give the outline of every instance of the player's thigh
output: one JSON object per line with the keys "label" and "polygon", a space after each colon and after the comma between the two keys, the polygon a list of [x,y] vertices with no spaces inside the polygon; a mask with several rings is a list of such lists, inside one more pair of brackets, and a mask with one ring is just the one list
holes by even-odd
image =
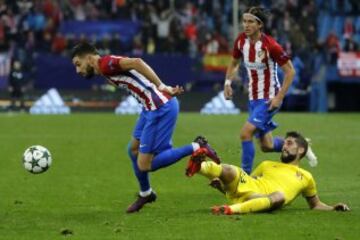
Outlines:
{"label": "player's thigh", "polygon": [[146,153],[157,154],[164,150],[172,147],[171,139],[176,123],[179,109],[178,107],[178,103],[176,99],[172,99],[158,110],[146,113],[146,121],[141,135],[139,149],[141,153]]}
{"label": "player's thigh", "polygon": [[165,107],[163,112],[157,124],[157,128],[155,138],[155,142],[153,148],[155,154],[159,153],[163,151],[172,147],[172,136],[175,129],[178,115],[179,109],[178,103],[176,99],[172,99]]}
{"label": "player's thigh", "polygon": [[145,117],[146,112],[144,111],[142,111],[137,120],[132,134],[133,139],[137,140],[139,141],[141,137],[143,131],[146,123],[146,115]]}
{"label": "player's thigh", "polygon": [[[278,112],[278,109],[271,111],[267,110],[269,106],[266,100],[257,100],[252,102],[251,109],[251,114],[249,115],[248,122],[249,122],[255,126],[256,128],[255,134],[256,138],[261,138],[267,134],[269,132],[273,130],[277,127],[277,125],[272,119],[274,115]],[[265,140],[264,144],[269,144],[267,140],[271,140],[272,139],[267,137],[267,139]],[[263,145],[266,146],[268,145]]]}

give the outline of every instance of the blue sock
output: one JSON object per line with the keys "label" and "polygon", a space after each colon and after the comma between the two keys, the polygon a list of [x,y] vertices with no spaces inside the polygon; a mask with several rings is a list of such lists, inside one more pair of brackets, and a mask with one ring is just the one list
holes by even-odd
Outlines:
{"label": "blue sock", "polygon": [[273,148],[274,152],[281,152],[282,150],[283,145],[284,143],[284,139],[280,137],[274,137],[273,142]]}
{"label": "blue sock", "polygon": [[164,151],[155,156],[152,162],[151,167],[151,171],[155,171],[161,168],[162,168],[166,167],[175,163],[184,157],[189,155],[193,153],[193,146],[190,144],[176,149],[172,148]]}
{"label": "blue sock", "polygon": [[244,171],[249,174],[250,174],[252,169],[254,157],[255,155],[255,150],[253,142],[251,140],[249,141],[243,141],[242,144],[242,161],[241,166]]}
{"label": "blue sock", "polygon": [[140,190],[143,192],[148,191],[150,188],[150,184],[148,174],[148,172],[144,172],[139,170],[137,162],[137,156],[133,155],[131,151],[130,144],[128,146],[128,154],[132,162],[133,169],[136,176],[138,180],[138,182],[140,186]]}

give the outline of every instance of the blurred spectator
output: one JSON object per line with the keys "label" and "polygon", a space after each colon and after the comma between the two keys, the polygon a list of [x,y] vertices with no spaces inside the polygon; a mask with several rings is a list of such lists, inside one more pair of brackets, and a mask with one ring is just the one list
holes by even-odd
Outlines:
{"label": "blurred spectator", "polygon": [[214,34],[210,33],[208,33],[207,32],[205,41],[202,47],[201,48],[201,52],[205,54],[209,54],[228,53],[229,51],[228,47],[228,43],[227,41],[220,33],[216,32]]}
{"label": "blurred spectator", "polygon": [[349,0],[351,7],[352,11],[351,12],[352,15],[359,15],[360,9],[360,2],[357,0]]}
{"label": "blurred spectator", "polygon": [[215,32],[214,36],[217,41],[219,44],[219,48],[218,52],[221,53],[228,53],[229,51],[229,45],[227,40],[223,35],[218,32]]}
{"label": "blurred spectator", "polygon": [[171,52],[175,52],[184,53],[184,54],[188,53],[188,41],[185,36],[183,31],[181,23],[179,19],[175,17],[176,18],[173,18],[170,24],[169,34],[170,46],[170,50]]}
{"label": "blurred spectator", "polygon": [[48,31],[44,32],[43,31],[43,36],[41,44],[40,44],[37,46],[40,51],[47,52],[51,52],[52,48],[52,43],[53,41],[51,33]]}
{"label": "blurred spectator", "polygon": [[328,36],[326,40],[327,59],[327,62],[333,65],[336,64],[339,52],[340,52],[340,45],[339,40],[337,36],[334,32],[331,32]]}
{"label": "blurred spectator", "polygon": [[289,31],[289,40],[285,42],[285,45],[283,42],[284,48],[287,43],[291,43],[293,49],[300,50],[298,49],[308,48],[308,43],[304,34],[301,30],[299,24],[295,23],[293,23]]}
{"label": "blurred spectator", "polygon": [[11,67],[9,79],[9,89],[11,98],[11,102],[9,108],[9,110],[24,110],[25,108],[24,99],[24,95],[26,82],[24,73],[22,65],[20,61],[18,60],[14,60]]}
{"label": "blurred spectator", "polygon": [[[106,54],[110,50],[116,54],[123,54],[127,51],[136,54],[177,53],[195,56],[199,53],[229,53],[229,45],[232,41],[232,0],[215,0],[211,1],[199,0],[187,0],[183,1],[161,0],[132,1],[120,0],[34,0],[0,0],[0,51],[11,52],[14,45],[21,46],[32,53],[38,51],[52,52],[56,54],[67,54],[73,45],[79,41],[89,40],[95,43],[98,48]],[[276,1],[262,0],[251,1],[246,0],[239,2],[240,29],[241,27],[241,15],[246,7],[261,4],[270,10],[271,14],[265,26],[270,32],[288,51],[293,50],[293,53],[302,59],[305,66],[303,71],[307,71],[310,66],[309,61],[303,61],[310,56],[318,41],[318,13],[319,9],[330,15],[338,16],[341,21],[346,15],[345,24],[335,31],[343,35],[337,37],[335,33],[330,33],[323,45],[326,49],[328,62],[335,63],[340,49],[340,43],[344,42],[344,51],[350,51],[359,50],[357,40],[360,29],[354,29],[358,26],[359,10],[360,1],[354,0],[347,0],[345,5],[342,0],[327,1],[305,0],[280,0]],[[89,38],[80,28],[78,33],[63,36],[58,29],[64,21],[93,21],[106,20],[117,21],[118,19],[129,20],[139,23],[140,29],[130,38],[121,32],[104,37],[104,33],[95,34]],[[349,16],[350,12],[356,16]]]}
{"label": "blurred spectator", "polygon": [[[292,87],[290,88],[294,88],[300,90],[307,90],[308,85],[309,83],[305,81],[305,80],[302,76],[304,75],[302,74],[305,66],[303,62],[298,56],[294,56],[292,60],[295,71],[295,75],[293,80]],[[291,92],[290,90],[289,92]]]}
{"label": "blurred spectator", "polygon": [[99,41],[98,45],[97,43],[97,48],[100,54],[103,55],[109,55],[111,51],[110,47],[111,43],[111,42],[110,38],[111,39],[109,35],[107,35],[103,37],[101,41]]}
{"label": "blurred spectator", "polygon": [[110,44],[109,49],[110,47],[112,53],[116,55],[120,55],[122,50],[121,41],[121,37],[119,33],[115,33],[117,34],[114,34],[112,38],[110,40]]}
{"label": "blurred spectator", "polygon": [[170,24],[173,17],[172,11],[169,9],[165,10],[161,12],[159,17],[155,16],[155,22],[157,27],[156,44],[156,49],[160,52],[166,52],[170,48],[168,39],[170,30]]}
{"label": "blurred spectator", "polygon": [[76,43],[75,35],[73,34],[69,34],[65,36],[65,37],[67,44],[67,49],[66,49],[68,52],[71,51],[72,48]]}
{"label": "blurred spectator", "polygon": [[206,36],[206,40],[202,50],[202,53],[207,54],[217,54],[219,51],[219,43],[211,33],[207,33]]}
{"label": "blurred spectator", "polygon": [[184,31],[186,38],[190,41],[195,41],[197,38],[197,31],[196,20],[194,17],[193,20],[185,25]]}
{"label": "blurred spectator", "polygon": [[146,53],[152,55],[150,54],[154,54],[156,49],[156,47],[155,40],[152,38],[150,38],[147,43],[146,48]]}
{"label": "blurred spectator", "polygon": [[144,52],[144,47],[142,43],[140,35],[137,35],[133,40],[132,50],[132,54],[138,56],[138,55],[142,55]]}
{"label": "blurred spectator", "polygon": [[353,35],[355,31],[355,30],[352,19],[350,18],[346,18],[344,26],[343,35],[344,38],[351,38]]}
{"label": "blurred spectator", "polygon": [[67,42],[65,37],[60,33],[57,33],[53,40],[51,48],[52,52],[59,54],[63,53],[65,50],[67,46]]}
{"label": "blurred spectator", "polygon": [[80,1],[70,1],[74,3],[71,6],[71,10],[73,11],[74,19],[78,21],[82,21],[86,20],[86,15],[84,7],[84,2],[79,0]]}
{"label": "blurred spectator", "polygon": [[359,47],[357,43],[354,41],[352,37],[347,37],[346,39],[345,37],[344,51],[347,52],[352,52],[359,51]]}

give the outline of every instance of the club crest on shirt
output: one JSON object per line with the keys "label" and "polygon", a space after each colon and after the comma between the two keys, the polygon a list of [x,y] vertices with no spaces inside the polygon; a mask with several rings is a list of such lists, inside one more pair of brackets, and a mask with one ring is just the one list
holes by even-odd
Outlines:
{"label": "club crest on shirt", "polygon": [[300,180],[304,179],[303,178],[303,174],[299,171],[296,172],[296,177]]}
{"label": "club crest on shirt", "polygon": [[257,54],[258,58],[262,61],[265,57],[266,52],[265,51],[261,49],[261,50],[257,52]]}

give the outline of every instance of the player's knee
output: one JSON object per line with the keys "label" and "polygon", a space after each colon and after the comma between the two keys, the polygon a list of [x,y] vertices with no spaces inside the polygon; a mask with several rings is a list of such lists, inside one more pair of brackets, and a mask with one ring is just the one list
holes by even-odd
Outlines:
{"label": "player's knee", "polygon": [[130,143],[128,145],[128,153],[130,157],[135,156],[139,155],[138,154],[138,150],[139,150],[137,146],[135,146]]}
{"label": "player's knee", "polygon": [[139,152],[138,149],[139,148],[131,148],[130,151],[133,156],[137,156]]}
{"label": "player's knee", "polygon": [[143,161],[139,161],[137,162],[139,170],[145,172],[150,171],[151,169],[151,164],[147,163]]}
{"label": "player's knee", "polygon": [[237,173],[235,169],[235,168],[230,165],[224,164],[222,164],[222,172],[220,177],[221,181],[225,184],[231,183],[236,177]]}
{"label": "player's knee", "polygon": [[252,139],[252,133],[251,133],[247,131],[241,131],[240,136],[241,141],[247,141]]}
{"label": "player's knee", "polygon": [[276,209],[282,207],[285,202],[285,196],[282,192],[278,191],[276,192],[275,192],[269,195],[269,196],[271,203],[271,209]]}
{"label": "player's knee", "polygon": [[139,170],[142,171],[146,172],[151,171],[151,164],[153,156],[152,154],[146,154],[140,153],[138,156],[137,162]]}

